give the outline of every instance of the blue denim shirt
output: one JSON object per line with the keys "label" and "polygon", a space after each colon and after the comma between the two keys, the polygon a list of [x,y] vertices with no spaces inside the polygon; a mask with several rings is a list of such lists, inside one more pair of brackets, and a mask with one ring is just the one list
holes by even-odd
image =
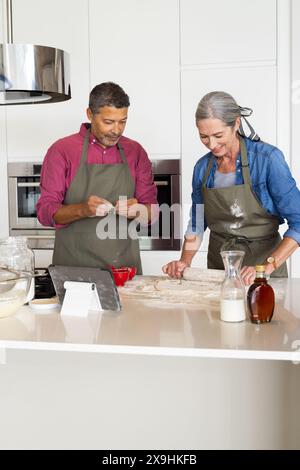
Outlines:
{"label": "blue denim shirt", "polygon": [[[300,245],[300,192],[281,151],[276,147],[261,141],[257,142],[252,141],[246,138],[246,144],[252,187],[261,204],[267,212],[278,217],[280,225],[286,220],[288,224],[288,229],[284,235],[292,238]],[[212,153],[210,152],[198,160],[194,168],[192,184],[193,189],[192,194],[192,206],[190,212],[190,218],[186,232],[186,234],[197,234],[202,238],[207,225],[204,216],[204,211],[198,209],[203,206],[202,183],[208,163]],[[237,156],[235,185],[243,184],[243,180],[241,164],[241,154]],[[215,160],[207,180],[206,186],[209,188],[214,188],[214,177],[216,169],[216,160]]]}

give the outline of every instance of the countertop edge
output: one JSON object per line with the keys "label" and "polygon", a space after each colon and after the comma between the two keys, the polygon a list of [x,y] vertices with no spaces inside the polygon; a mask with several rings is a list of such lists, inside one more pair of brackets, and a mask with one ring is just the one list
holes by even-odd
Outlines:
{"label": "countertop edge", "polygon": [[16,341],[11,341],[5,340],[0,342],[0,350],[35,350],[63,352],[103,353],[106,354],[118,354],[177,357],[205,358],[228,359],[244,359],[267,360],[277,360],[290,361],[296,364],[300,364],[300,351],[273,351],[251,350],[212,349],[172,347],[162,347],[119,345],[104,345],[68,343],[68,344],[46,342]]}

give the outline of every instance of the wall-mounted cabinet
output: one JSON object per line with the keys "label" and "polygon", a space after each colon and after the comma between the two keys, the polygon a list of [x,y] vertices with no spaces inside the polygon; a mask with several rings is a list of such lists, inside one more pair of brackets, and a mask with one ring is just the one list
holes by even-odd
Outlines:
{"label": "wall-mounted cabinet", "polygon": [[276,0],[251,0],[228,0],[224,1],[216,0],[181,0],[180,5],[181,29],[181,56],[183,65],[200,64],[232,63],[253,61],[257,62],[264,61],[276,61]]}
{"label": "wall-mounted cabinet", "polygon": [[108,5],[105,0],[90,0],[90,43],[91,65],[91,87],[103,81],[115,81],[121,85],[130,96],[131,102],[128,122],[125,134],[141,143],[152,158],[180,158],[180,80],[179,57],[179,0],[169,0],[126,0],[116,0]]}

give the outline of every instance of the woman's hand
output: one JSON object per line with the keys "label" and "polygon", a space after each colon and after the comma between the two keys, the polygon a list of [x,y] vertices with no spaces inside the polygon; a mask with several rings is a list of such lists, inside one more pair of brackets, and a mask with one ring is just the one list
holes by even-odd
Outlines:
{"label": "woman's hand", "polygon": [[170,262],[162,267],[162,271],[170,277],[179,279],[182,277],[184,269],[189,266],[189,264],[183,261],[179,260],[180,261],[174,261]]}
{"label": "woman's hand", "polygon": [[245,285],[249,285],[252,284],[256,276],[256,271],[254,267],[250,266],[244,266],[241,270],[240,275],[241,273],[241,277]]}
{"label": "woman's hand", "polygon": [[[245,285],[249,285],[252,284],[256,276],[256,271],[255,267],[249,266],[244,266],[241,270],[241,277]],[[270,276],[274,270],[274,268],[272,264],[267,263],[265,266],[265,275]]]}

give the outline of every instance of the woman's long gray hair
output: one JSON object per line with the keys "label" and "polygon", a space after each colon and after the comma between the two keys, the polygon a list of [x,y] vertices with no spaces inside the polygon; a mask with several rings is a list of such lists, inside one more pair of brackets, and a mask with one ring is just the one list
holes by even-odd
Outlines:
{"label": "woman's long gray hair", "polygon": [[[241,136],[246,137],[257,142],[260,138],[255,131],[246,118],[252,114],[252,109],[239,106],[233,97],[228,93],[221,91],[214,91],[205,95],[201,100],[198,105],[195,116],[197,122],[202,119],[214,118],[219,119],[224,122],[227,126],[234,127],[237,118],[241,117],[241,123],[238,131]],[[250,133],[246,134],[242,124],[242,120],[245,121],[249,129]]]}

